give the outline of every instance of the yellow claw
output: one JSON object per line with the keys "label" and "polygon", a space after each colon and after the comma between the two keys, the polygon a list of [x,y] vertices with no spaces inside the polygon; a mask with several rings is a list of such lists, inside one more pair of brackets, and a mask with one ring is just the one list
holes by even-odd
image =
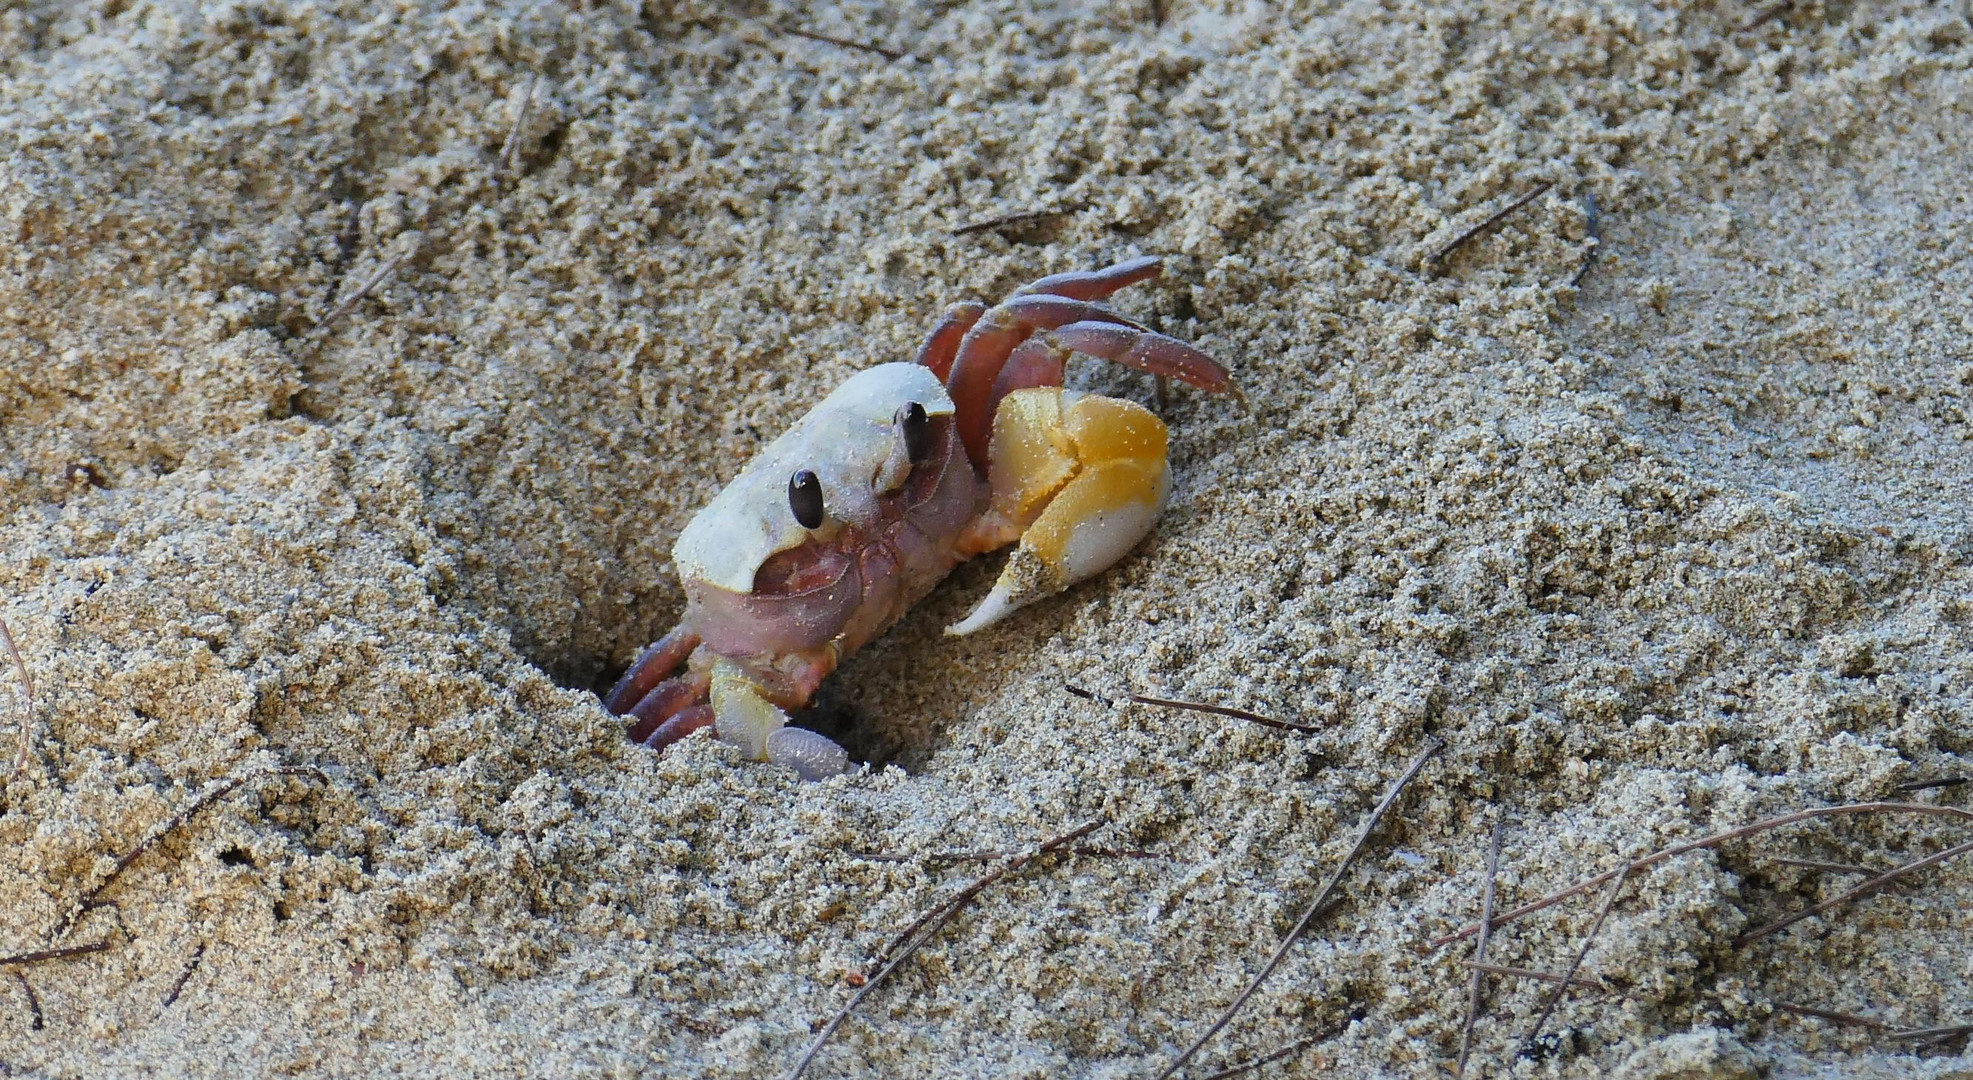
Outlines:
{"label": "yellow claw", "polygon": [[746,757],[753,760],[766,760],[766,741],[770,735],[786,726],[789,717],[765,697],[755,683],[737,664],[722,658],[713,664],[710,675],[710,702],[716,717],[716,732],[721,739],[740,748]]}
{"label": "yellow claw", "polygon": [[793,769],[805,779],[814,780],[838,774],[848,769],[847,753],[830,739],[806,729],[788,726],[788,715],[768,699],[757,684],[737,664],[722,658],[713,663],[710,678],[710,702],[715,714],[715,730],[719,738],[740,748],[748,759],[770,761]]}
{"label": "yellow claw", "polygon": [[967,618],[947,629],[950,634],[969,634],[1038,599],[1049,596],[1114,564],[1150,532],[1169,492],[1166,427],[1156,416],[1134,403],[1047,387],[1018,390],[1003,399],[996,413],[989,463],[994,513],[1023,529],[1020,543],[991,592]]}

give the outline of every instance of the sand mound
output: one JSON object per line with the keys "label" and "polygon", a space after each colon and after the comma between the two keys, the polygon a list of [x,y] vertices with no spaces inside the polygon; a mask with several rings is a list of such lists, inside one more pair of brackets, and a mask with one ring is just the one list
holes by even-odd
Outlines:
{"label": "sand mound", "polygon": [[[1521,903],[1672,841],[1973,769],[1973,261],[1973,30],[1958,5],[1673,8],[1472,3],[823,6],[96,2],[0,11],[1,610],[39,687],[32,754],[0,813],[1,953],[107,943],[0,979],[0,1062],[42,1075],[771,1075],[786,1068],[892,934],[979,871],[927,853],[1020,847],[1101,816],[1095,842],[1169,857],[1048,859],[990,890],[844,1025],[811,1075],[1120,1077],[1152,1075],[1239,992],[1348,846],[1366,811],[1431,735],[1446,739],[1320,924],[1195,1069],[1335,1032],[1273,1075],[1439,1076],[1458,1050],[1469,950],[1424,944],[1475,919],[1492,822],[1507,820],[1501,903]],[[1170,393],[1176,492],[1157,536],[1112,573],[964,642],[937,633],[984,591],[998,560],[967,567],[832,681],[815,715],[873,768],[813,786],[695,739],[659,759],[626,744],[591,692],[678,614],[670,541],[751,452],[851,371],[906,356],[945,304],[1145,252],[1171,256],[1166,278],[1117,297],[1123,309],[1226,360],[1247,402]],[[1571,1076],[1969,1075],[1964,1041],[1928,1050],[1775,1008],[1790,1003],[1915,1027],[1973,1021],[1973,859],[1739,950],[1733,936],[1862,880],[1811,862],[1887,867],[1966,839],[1949,820],[1882,816],[1801,826],[1641,872],[1583,963],[1617,992],[1564,1001],[1532,1073]],[[1500,928],[1495,962],[1559,971],[1596,913],[1593,897]],[[1491,982],[1473,1070],[1499,1076],[1545,1000],[1538,983]],[[1071,698],[1066,684],[1234,704],[1322,727],[1303,737],[1211,716]],[[243,781],[157,840],[60,933],[118,861],[228,777]],[[1149,380],[1090,362],[1073,383],[1152,404]],[[1541,183],[1546,191],[1439,259],[1457,236]],[[1966,786],[1907,796],[1963,808]]]}

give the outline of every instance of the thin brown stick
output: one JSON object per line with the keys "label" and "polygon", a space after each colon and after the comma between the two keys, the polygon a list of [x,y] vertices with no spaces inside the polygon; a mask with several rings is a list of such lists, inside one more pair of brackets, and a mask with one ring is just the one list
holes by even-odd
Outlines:
{"label": "thin brown stick", "polygon": [[1913,1053],[1922,1053],[1936,1049],[1942,1049],[1953,1042],[1967,1039],[1969,1035],[1973,1035],[1973,1025],[1965,1025],[1960,1028],[1950,1029],[1945,1029],[1946,1033],[1920,1043],[1913,1048]]}
{"label": "thin brown stick", "polygon": [[1868,1017],[1829,1010],[1778,1002],[1772,1005],[1775,1010],[1799,1016],[1815,1018],[1843,1025],[1861,1027],[1888,1032],[1897,1031],[1895,1025]]}
{"label": "thin brown stick", "polygon": [[1918,1029],[1900,1030],[1887,1037],[1896,1040],[1922,1040],[1945,1041],[1973,1034],[1973,1023]]}
{"label": "thin brown stick", "polygon": [[1542,181],[1537,186],[1474,226],[1461,233],[1428,257],[1426,261],[1428,272],[1436,274],[1446,258],[1465,245],[1496,227],[1509,216],[1530,203],[1553,187],[1553,181]]}
{"label": "thin brown stick", "polygon": [[1466,966],[1475,970],[1492,974],[1562,985],[1575,989],[1584,989],[1607,992],[1609,988],[1594,980],[1581,977],[1565,977],[1556,973],[1514,966],[1474,962],[1467,962]]}
{"label": "thin brown stick", "polygon": [[[876,954],[876,962],[881,963],[893,956],[932,921],[944,912],[946,908],[942,906],[929,909],[897,935]],[[954,897],[955,901],[989,884],[1015,866],[1015,862],[1010,862],[1007,866],[991,872],[971,883]],[[1035,850],[1017,853],[1010,857],[1022,865],[1034,858]],[[1099,820],[1085,827],[1085,831],[1092,831],[1103,823]],[[1064,850],[1066,845],[1048,850]]]}
{"label": "thin brown stick", "polygon": [[[917,855],[881,853],[859,853],[855,857],[874,861],[891,862],[932,861],[955,862],[983,861],[1016,857],[1022,852],[1010,850],[978,850],[934,852]],[[1166,853],[1143,850],[1104,848],[1079,845],[1061,850],[1063,854],[1103,858],[1148,859],[1173,860],[1173,856]]]}
{"label": "thin brown stick", "polygon": [[32,752],[33,724],[35,708],[35,695],[31,675],[17,647],[13,636],[4,619],[0,619],[0,644],[4,644],[23,687],[24,706],[20,727],[18,748],[12,775],[19,775],[26,767]]}
{"label": "thin brown stick", "polygon": [[1915,1049],[1923,1050],[1973,1034],[1973,1024],[1967,1024],[1915,1029],[1907,1029],[1873,1018],[1831,1010],[1777,1002],[1772,1007],[1777,1011],[1824,1020],[1841,1025],[1868,1029],[1878,1033],[1881,1037],[1896,1041],[1918,1041],[1922,1044]]}
{"label": "thin brown stick", "polygon": [[1537,1018],[1523,1042],[1517,1057],[1528,1056],[1541,1031],[1579,969],[1627,880],[1630,867],[1627,863],[1618,873],[1593,923],[1556,989]]}
{"label": "thin brown stick", "polygon": [[56,932],[57,938],[71,929],[76,918],[81,912],[93,906],[104,891],[111,887],[128,868],[170,834],[182,826],[194,815],[241,787],[249,777],[235,776],[223,780],[204,793],[195,797],[189,805],[166,820],[162,827],[155,829],[120,858],[107,875],[80,900]]}
{"label": "thin brown stick", "polygon": [[30,965],[55,960],[96,953],[108,949],[112,943],[108,939],[83,945],[41,950],[4,956],[0,956],[0,967]]}
{"label": "thin brown stick", "polygon": [[787,1076],[787,1080],[798,1080],[825,1043],[846,1020],[855,1006],[878,987],[901,965],[985,889],[997,881],[1025,867],[1036,859],[1070,845],[1107,824],[1100,818],[1047,841],[975,880],[915,922],[907,933],[918,935],[890,955],[890,959],[857,990],[814,1038]]}
{"label": "thin brown stick", "polygon": [[1966,853],[1973,852],[1973,840],[1922,859],[1907,863],[1870,879],[1831,899],[1814,905],[1740,936],[1733,941],[1734,948],[1741,948],[1803,920],[1878,892],[1900,878]]}
{"label": "thin brown stick", "polygon": [[309,776],[325,783],[327,779],[318,769],[305,766],[283,766],[226,778],[193,799],[191,803],[149,834],[121,858],[104,878],[76,903],[56,929],[54,936],[58,938],[70,931],[83,913],[97,905],[101,894],[108,890],[136,861],[196,815],[249,782],[276,776]]}
{"label": "thin brown stick", "polygon": [[395,271],[416,249],[412,248],[401,252],[389,259],[351,294],[342,301],[310,332],[310,336],[317,339],[324,337],[332,326]]}
{"label": "thin brown stick", "polygon": [[1058,208],[1015,212],[951,228],[947,234],[956,237],[1068,215],[1076,211],[1070,209]]}
{"label": "thin brown stick", "polygon": [[[1600,874],[1496,917],[1495,926],[1515,920],[1597,887],[1624,872],[1640,870],[1692,851],[1716,847],[1723,843],[1798,822],[1833,816],[1873,813],[1908,813],[1973,821],[1973,811],[1937,805],[1890,802],[1868,802],[1798,811],[1663,849],[1629,863],[1623,868]],[[1437,949],[1472,936],[1479,931],[1474,925],[1429,942],[1429,948]]]}
{"label": "thin brown stick", "polygon": [[1892,790],[1898,793],[1909,793],[1927,790],[1962,786],[1973,782],[1973,778],[1962,776],[1949,777],[1927,780],[1911,781],[1898,784]]}
{"label": "thin brown stick", "polygon": [[169,992],[160,1005],[158,1010],[160,1014],[176,1002],[198,968],[206,949],[206,943],[200,942],[196,947],[180,975]]}
{"label": "thin brown stick", "polygon": [[1747,22],[1735,29],[1733,33],[1746,33],[1758,28],[1779,17],[1793,7],[1793,0],[1778,0],[1780,1],[1764,9]]}
{"label": "thin brown stick", "polygon": [[16,970],[13,974],[27,998],[32,1017],[31,1026],[33,1030],[43,1030],[45,1026],[45,1018],[38,996],[24,973]]}
{"label": "thin brown stick", "polygon": [[1371,812],[1347,854],[1321,887],[1301,918],[1286,936],[1269,959],[1241,993],[1208,1030],[1159,1073],[1157,1080],[1168,1080],[1189,1061],[1220,1031],[1226,1026],[1280,964],[1294,944],[1329,906],[1330,897],[1366,846],[1377,825],[1420,771],[1446,744],[1435,737],[1429,740],[1422,752],[1390,787],[1380,802]]}
{"label": "thin brown stick", "polygon": [[537,89],[541,80],[540,74],[536,74],[530,80],[514,116],[499,155],[499,170],[503,175],[512,173],[522,130]]}
{"label": "thin brown stick", "polygon": [[1571,288],[1577,288],[1595,263],[1600,252],[1601,243],[1598,208],[1592,193],[1585,191],[1583,198],[1585,206],[1588,238],[1590,242],[1581,264],[1568,283]]}
{"label": "thin brown stick", "polygon": [[1229,1067],[1206,1077],[1202,1080],[1227,1080],[1256,1070],[1269,1064],[1291,1058],[1303,1051],[1340,1033],[1341,1028],[1321,1035],[1304,1038],[1254,1060]]}
{"label": "thin brown stick", "polygon": [[1788,858],[1775,857],[1771,860],[1777,864],[1829,873],[1860,875],[1868,877],[1882,872],[1881,869],[1857,865]]}
{"label": "thin brown stick", "polygon": [[1485,956],[1491,933],[1498,867],[1505,827],[1505,818],[1497,818],[1492,834],[1481,901],[1480,931],[1477,939],[1469,986],[1468,1004],[1454,1076],[1462,1078],[1470,1054],[1471,1042],[1481,1004],[1485,967]]}
{"label": "thin brown stick", "polygon": [[786,25],[771,24],[776,31],[793,36],[846,48],[865,51],[880,55],[889,60],[896,61],[907,58],[907,53],[866,42],[858,41]]}
{"label": "thin brown stick", "polygon": [[[1128,693],[1121,699],[1129,702],[1223,716],[1242,720],[1273,728],[1308,733],[1319,733],[1323,731],[1321,727],[1280,720],[1242,709],[1187,701],[1157,698]],[[1065,685],[1064,690],[1074,696],[1112,707],[1117,703],[1111,699],[1072,685]]]}

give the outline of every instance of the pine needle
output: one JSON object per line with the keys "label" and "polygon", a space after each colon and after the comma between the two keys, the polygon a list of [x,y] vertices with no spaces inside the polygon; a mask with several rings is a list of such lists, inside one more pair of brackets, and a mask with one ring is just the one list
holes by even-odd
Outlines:
{"label": "pine needle", "polygon": [[1276,969],[1292,947],[1319,915],[1329,909],[1331,896],[1363,850],[1381,819],[1395,803],[1406,787],[1445,744],[1434,737],[1405,772],[1394,782],[1368,818],[1348,853],[1323,885],[1300,919],[1256,976],[1208,1030],[1158,1074],[1157,1080],[1169,1080],[1226,1026]]}
{"label": "pine needle", "polygon": [[[1597,875],[1501,915],[1494,920],[1495,926],[1515,920],[1602,885],[1627,872],[1640,870],[1692,851],[1717,847],[1721,844],[1798,822],[1826,817],[1875,813],[1903,813],[1954,818],[1973,823],[1973,810],[1935,805],[1892,802],[1869,802],[1797,811],[1663,849],[1628,863],[1624,867]],[[1429,948],[1437,949],[1475,935],[1480,928],[1472,926],[1430,941]]]}
{"label": "pine needle", "polygon": [[1480,1006],[1485,971],[1485,956],[1491,933],[1498,867],[1505,827],[1505,817],[1496,820],[1491,841],[1482,896],[1480,929],[1477,940],[1469,985],[1469,998],[1455,1070],[1455,1078],[1462,1077],[1470,1054],[1471,1042]]}
{"label": "pine needle", "polygon": [[1625,884],[1631,865],[1627,863],[1617,874],[1592,925],[1568,968],[1525,1039],[1517,1056],[1527,1057],[1541,1031],[1575,976]]}
{"label": "pine needle", "polygon": [[887,948],[888,961],[858,989],[815,1037],[787,1076],[787,1080],[798,1080],[828,1039],[840,1028],[856,1005],[880,986],[902,964],[991,884],[1023,868],[1036,859],[1065,847],[1095,831],[1107,822],[1098,819],[1069,832],[1049,840],[975,880],[944,903],[924,914]]}
{"label": "pine needle", "polygon": [[35,697],[32,678],[16,645],[10,630],[4,620],[0,618],[0,641],[8,652],[15,670],[22,683],[24,698],[24,709],[20,726],[18,750],[12,775],[18,776],[26,767],[32,751],[33,723],[35,708]]}

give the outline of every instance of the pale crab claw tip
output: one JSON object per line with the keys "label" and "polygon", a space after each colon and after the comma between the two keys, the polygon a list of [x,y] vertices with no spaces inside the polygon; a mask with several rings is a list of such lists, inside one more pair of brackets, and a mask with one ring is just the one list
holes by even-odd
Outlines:
{"label": "pale crab claw tip", "polygon": [[1005,583],[998,583],[991,591],[966,618],[947,627],[945,633],[949,636],[965,636],[991,625],[1019,608],[1022,604],[1013,600],[1012,591]]}
{"label": "pale crab claw tip", "polygon": [[848,754],[841,746],[819,733],[807,729],[790,726],[777,729],[765,739],[765,752],[768,762],[793,769],[804,781],[815,781],[845,773],[849,767]]}

